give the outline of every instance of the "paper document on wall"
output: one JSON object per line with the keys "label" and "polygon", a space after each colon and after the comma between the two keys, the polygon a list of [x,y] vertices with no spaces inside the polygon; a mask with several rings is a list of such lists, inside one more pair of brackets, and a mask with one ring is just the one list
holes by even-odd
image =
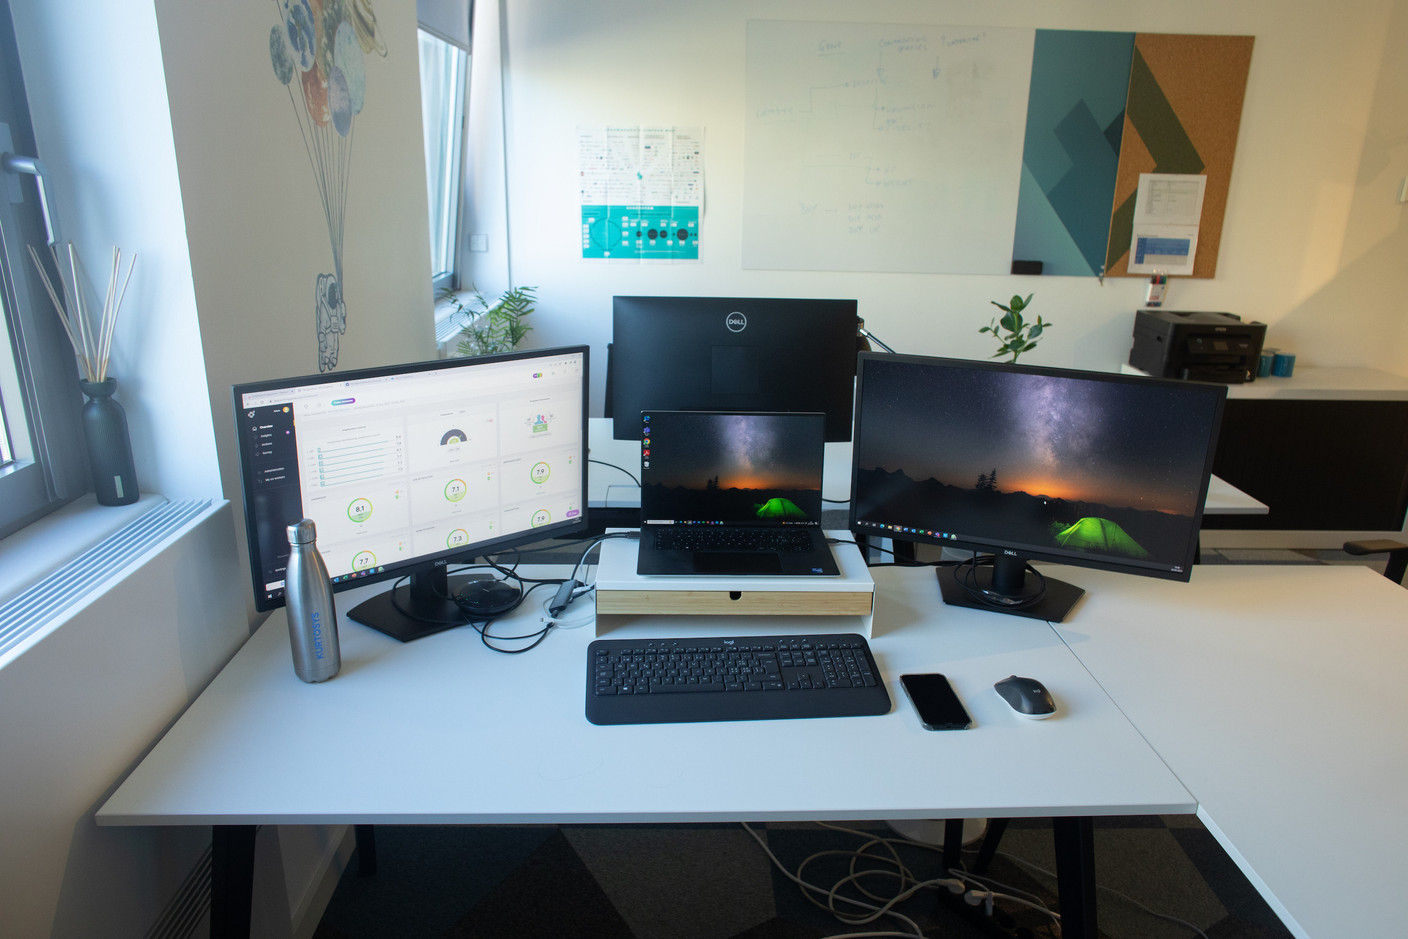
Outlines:
{"label": "paper document on wall", "polygon": [[698,261],[703,192],[703,127],[596,126],[578,127],[582,258],[649,262]]}
{"label": "paper document on wall", "polygon": [[1200,174],[1141,174],[1138,186],[1128,269],[1129,273],[1191,275],[1193,271],[1207,177]]}

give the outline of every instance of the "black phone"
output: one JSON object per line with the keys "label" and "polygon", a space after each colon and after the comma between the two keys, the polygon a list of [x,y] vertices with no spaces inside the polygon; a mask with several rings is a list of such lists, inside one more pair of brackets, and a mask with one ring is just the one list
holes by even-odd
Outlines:
{"label": "black phone", "polygon": [[972,726],[972,719],[952,688],[947,678],[943,674],[932,673],[928,674],[903,674],[900,679],[903,688],[916,710],[924,727],[929,730],[947,730],[966,729]]}

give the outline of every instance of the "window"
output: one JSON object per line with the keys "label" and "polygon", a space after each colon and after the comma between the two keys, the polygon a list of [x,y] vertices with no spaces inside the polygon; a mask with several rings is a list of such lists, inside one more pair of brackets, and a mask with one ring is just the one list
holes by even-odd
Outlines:
{"label": "window", "polygon": [[[60,322],[33,270],[26,246],[44,246],[46,235],[34,177],[0,170],[0,538],[88,490],[88,472],[78,420],[79,400],[75,359]],[[35,155],[35,148],[8,0],[0,0],[0,152]]]}
{"label": "window", "polygon": [[436,290],[454,286],[458,265],[458,238],[465,116],[465,96],[469,57],[464,49],[423,29],[419,33],[419,49],[426,170],[428,188],[432,273]]}

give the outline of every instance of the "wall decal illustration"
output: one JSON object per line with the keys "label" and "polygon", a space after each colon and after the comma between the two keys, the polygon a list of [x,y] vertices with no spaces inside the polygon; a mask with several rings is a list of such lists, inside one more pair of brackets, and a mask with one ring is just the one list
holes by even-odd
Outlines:
{"label": "wall decal illustration", "polygon": [[333,255],[334,272],[316,274],[314,309],[320,373],[337,367],[340,336],[346,332],[347,313],[343,288],[343,235],[355,118],[363,109],[366,86],[366,56],[373,53],[385,58],[388,49],[378,31],[371,0],[273,0],[282,22],[270,29],[269,50],[275,77],[287,89],[322,203]]}

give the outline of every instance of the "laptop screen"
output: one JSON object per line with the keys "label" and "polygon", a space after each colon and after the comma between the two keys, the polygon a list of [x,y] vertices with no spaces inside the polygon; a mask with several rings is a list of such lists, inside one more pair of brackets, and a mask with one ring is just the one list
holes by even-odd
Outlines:
{"label": "laptop screen", "polygon": [[645,525],[821,525],[825,415],[818,413],[729,413],[705,411],[643,411],[641,517]]}

